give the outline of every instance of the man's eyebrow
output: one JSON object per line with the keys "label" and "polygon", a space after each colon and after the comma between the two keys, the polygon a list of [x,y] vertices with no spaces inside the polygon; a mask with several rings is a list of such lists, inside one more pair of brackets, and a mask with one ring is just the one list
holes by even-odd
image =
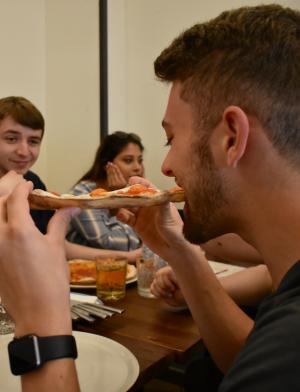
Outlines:
{"label": "man's eyebrow", "polygon": [[[5,134],[7,132],[15,133],[16,134],[20,134],[21,132],[17,130],[13,129],[9,129],[5,130]],[[39,135],[38,135],[34,135],[32,136],[39,137]],[[35,131],[39,131],[37,130],[32,130]]]}
{"label": "man's eyebrow", "polygon": [[[8,129],[2,134],[7,135],[7,134],[12,135],[18,136],[22,133],[16,130],[10,129]],[[35,134],[37,135],[29,135],[28,137],[31,139],[35,139],[42,140],[42,135],[41,135]]]}
{"label": "man's eyebrow", "polygon": [[15,134],[19,134],[21,133],[15,130],[7,129],[9,130],[7,130],[3,133],[11,133]]}

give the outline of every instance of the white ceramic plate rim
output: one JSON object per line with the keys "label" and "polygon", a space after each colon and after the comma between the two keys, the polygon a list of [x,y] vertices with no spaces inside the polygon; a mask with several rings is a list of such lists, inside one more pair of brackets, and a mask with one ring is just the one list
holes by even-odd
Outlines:
{"label": "white ceramic plate rim", "polygon": [[[111,373],[107,377],[114,380],[114,387],[109,388],[109,392],[125,392],[134,384],[139,374],[139,365],[135,356],[125,347],[119,343],[105,337],[93,334],[77,331],[73,331],[73,335],[75,336],[79,353],[79,357],[76,361],[79,375],[79,381],[84,380],[83,370],[80,369],[80,357],[81,348],[88,347],[99,348],[99,353],[103,352],[103,357],[107,359],[111,356],[110,362],[102,364],[104,367],[111,366]],[[9,388],[7,390],[16,392],[21,390],[20,379],[12,375],[11,376],[11,386],[9,379],[5,386],[1,385],[1,380],[5,382],[5,374],[10,375],[7,351],[4,356],[7,356],[7,363],[5,366],[1,366],[0,372],[1,376],[0,383],[0,389],[5,388]],[[0,335],[0,351],[7,350],[7,345],[13,338],[14,334]],[[117,385],[119,377],[113,377],[117,372],[117,363],[120,363],[123,373],[123,379],[120,380],[121,384]],[[94,384],[87,386],[83,383],[82,388],[82,392],[94,392],[95,388],[91,389]],[[98,384],[97,385],[99,392],[104,387]],[[86,357],[81,363],[82,364],[86,365]],[[99,361],[99,369],[101,369],[101,359]],[[110,381],[106,379],[104,381],[106,384]],[[126,374],[124,374],[124,370],[128,370]],[[95,379],[94,383],[99,380]],[[19,384],[19,389],[17,385]]]}
{"label": "white ceramic plate rim", "polygon": [[[91,284],[87,285],[81,284],[70,284],[70,288],[73,289],[96,289],[96,284]],[[134,277],[130,279],[126,280],[126,284],[130,284],[137,281],[137,276]]]}

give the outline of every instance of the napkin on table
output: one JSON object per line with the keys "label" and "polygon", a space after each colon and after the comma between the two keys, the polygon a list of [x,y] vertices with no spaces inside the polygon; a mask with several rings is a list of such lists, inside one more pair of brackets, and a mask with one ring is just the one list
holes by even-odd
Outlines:
{"label": "napkin on table", "polygon": [[80,293],[70,292],[70,298],[72,301],[85,302],[83,303],[98,304],[99,302],[97,296]]}

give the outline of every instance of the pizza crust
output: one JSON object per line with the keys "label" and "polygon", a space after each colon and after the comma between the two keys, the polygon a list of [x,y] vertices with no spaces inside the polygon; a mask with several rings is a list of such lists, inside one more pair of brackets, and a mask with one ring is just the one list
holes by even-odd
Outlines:
{"label": "pizza crust", "polygon": [[111,209],[137,207],[148,207],[163,204],[170,201],[173,202],[180,202],[184,201],[184,193],[182,189],[177,187],[166,191],[152,190],[143,194],[129,194],[130,190],[133,186],[114,191],[105,193],[93,197],[89,194],[87,194],[76,196],[69,194],[57,195],[53,193],[38,189],[33,190],[29,197],[30,208],[42,210],[47,209],[56,209],[68,207],[78,207],[84,209],[91,209],[106,208]]}

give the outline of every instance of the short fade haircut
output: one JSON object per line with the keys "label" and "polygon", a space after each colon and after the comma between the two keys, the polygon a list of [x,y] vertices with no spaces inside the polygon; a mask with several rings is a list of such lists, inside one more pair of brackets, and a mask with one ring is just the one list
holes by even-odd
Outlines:
{"label": "short fade haircut", "polygon": [[217,17],[205,23],[197,24],[184,32],[165,49],[156,60],[154,66],[156,75],[160,80],[170,82],[178,81],[182,83],[182,98],[190,104],[195,114],[195,122],[207,132],[215,127],[221,119],[223,111],[230,105],[240,106],[248,115],[255,116],[262,124],[267,136],[279,153],[286,157],[290,163],[300,166],[300,12],[274,4],[251,7],[244,7],[222,13]]}
{"label": "short fade haircut", "polygon": [[41,113],[30,101],[23,97],[11,96],[0,99],[0,122],[4,120],[5,118],[10,117],[16,122],[26,127],[36,130],[42,129],[42,135],[43,137],[45,124],[44,119]]}

